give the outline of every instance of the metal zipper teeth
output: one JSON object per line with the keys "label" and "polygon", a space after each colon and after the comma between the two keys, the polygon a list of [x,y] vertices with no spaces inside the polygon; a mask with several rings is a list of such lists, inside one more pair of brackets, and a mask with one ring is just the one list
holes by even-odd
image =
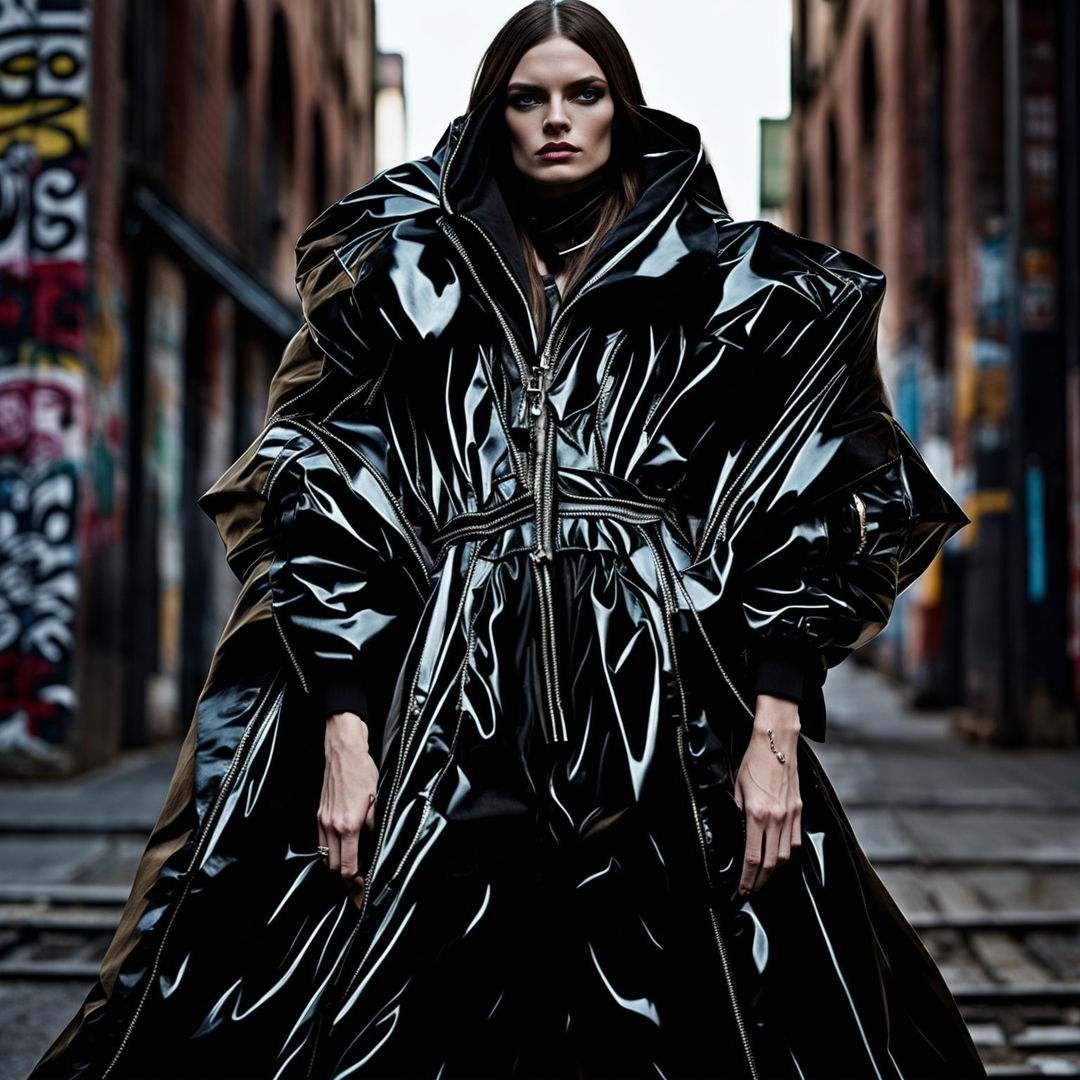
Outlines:
{"label": "metal zipper teeth", "polygon": [[[446,189],[448,178],[459,149],[463,142],[468,125],[472,117],[471,112],[464,122],[458,138],[441,172],[439,194],[440,204],[448,216],[455,213],[446,196]],[[527,299],[524,295],[516,278],[507,266],[497,246],[478,223],[466,215],[455,215],[473,225],[491,248],[525,306],[530,325],[532,325],[532,311]],[[582,292],[606,272],[607,267],[602,267],[584,286],[576,290],[571,300],[562,307],[551,329],[553,331],[566,311]],[[466,256],[471,273],[476,277],[475,271]],[[450,229],[450,234],[460,246],[460,241]],[[527,372],[523,369],[523,378],[527,383]],[[465,252],[458,247],[464,257]],[[485,295],[491,300],[485,289]],[[450,228],[444,224],[444,229]]]}
{"label": "metal zipper teeth", "polygon": [[[337,413],[343,409],[352,399],[361,393],[368,385],[371,380],[367,379],[348,393],[316,422],[323,424],[333,419]],[[363,403],[363,408],[367,408],[370,404],[370,396],[369,399]]]}
{"label": "metal zipper teeth", "polygon": [[466,264],[495,314],[506,336],[518,365],[523,387],[529,383],[529,367],[521,353],[515,336],[509,326],[499,306],[495,301],[477,273],[463,243],[447,221],[443,219],[440,223],[444,232],[450,239]]}
{"label": "metal zipper teeth", "polygon": [[440,203],[448,214],[453,212],[446,197],[445,189],[450,169],[464,140],[464,136],[473,115],[470,111],[463,123],[456,142],[451,151],[448,159],[441,170],[439,192]]}
{"label": "metal zipper teeth", "polygon": [[[610,511],[589,508],[577,509],[573,507],[573,497],[567,497],[562,503],[573,516],[592,517],[610,517],[619,520],[642,524],[661,519],[665,521],[672,530],[677,540],[687,553],[691,554],[685,534],[673,511],[666,500],[658,500],[655,514],[645,511],[640,511],[613,505]],[[624,503],[633,500],[611,499],[604,497],[589,497],[589,501],[599,499],[605,502]],[[646,495],[645,500],[652,498]]]}
{"label": "metal zipper teeth", "polygon": [[281,420],[289,418],[290,414],[283,410],[290,409],[302,398],[316,390],[329,376],[321,373],[311,385],[300,391],[293,397],[283,402],[273,414],[266,418],[263,430]]}
{"label": "metal zipper teeth", "polygon": [[[516,337],[510,328],[500,308],[478,274],[462,241],[445,217],[440,222],[440,226],[456,248],[500,323],[517,363],[522,384],[521,407],[526,408],[529,395],[527,389],[532,384],[531,371],[520,350]],[[554,682],[553,663],[553,633],[548,623],[553,617],[553,607],[549,595],[549,581],[537,565],[536,581],[541,604],[541,649],[549,707],[562,709]],[[519,295],[520,289],[497,248],[479,225],[466,217],[488,243]],[[544,537],[545,498],[537,497],[537,537]],[[559,324],[562,316],[577,297],[577,295],[561,310],[552,327],[552,334]],[[533,480],[534,495],[540,495],[538,480]],[[543,455],[538,455],[539,461],[534,463],[539,471],[543,464]],[[559,725],[565,737],[565,720]],[[448,213],[450,207],[444,202]]]}
{"label": "metal zipper teeth", "polygon": [[601,388],[594,425],[597,440],[600,450],[598,457],[598,467],[602,470],[606,470],[606,462],[607,448],[603,440],[602,424],[609,394],[606,384],[613,360],[621,347],[630,334],[625,330],[613,347],[605,366],[600,382]]}
{"label": "metal zipper teeth", "polygon": [[[369,869],[374,867],[384,844],[388,826],[393,815],[406,760],[411,750],[423,711],[416,701],[416,691],[426,649],[426,643],[414,670],[409,697],[410,708],[406,718],[413,718],[411,724],[402,732],[402,742],[376,842],[369,864]],[[368,899],[372,892],[373,879],[369,873],[365,880],[363,893],[356,921],[343,950],[342,964],[357,936],[368,906]],[[472,583],[474,570],[482,546],[478,543],[471,556],[455,618],[459,618]],[[370,952],[370,947],[355,967],[349,982],[339,997],[339,1002],[348,997]],[[308,1064],[308,1077],[315,1059],[320,1034],[317,1030]],[[320,1030],[324,1013],[320,1013]],[[335,986],[340,976],[340,971],[334,981]],[[333,985],[327,990],[328,994],[334,989]],[[395,870],[391,882],[399,871]]]}
{"label": "metal zipper teeth", "polygon": [[375,376],[372,385],[364,403],[365,408],[369,408],[377,394],[386,376],[393,358],[394,350],[392,346],[387,357],[387,358],[377,376]]}
{"label": "metal zipper teeth", "polygon": [[543,671],[549,725],[549,742],[567,741],[568,734],[557,681],[557,665],[554,630],[554,608],[550,593],[549,564],[532,559],[540,612],[541,664]]}
{"label": "metal zipper teeth", "polygon": [[[446,195],[446,189],[449,175],[472,117],[471,112],[465,119],[457,140],[440,174],[439,197],[440,204],[447,215],[454,215],[453,210]],[[532,325],[532,314],[530,305],[515,277],[506,264],[498,248],[480,225],[466,215],[455,215],[472,224],[489,245],[509,278],[523,304],[529,320],[529,324]],[[470,270],[479,283],[479,279],[464,251],[459,247],[461,254],[465,257]],[[457,244],[460,245],[460,240],[450,231]],[[512,336],[507,329],[508,336]]]}
{"label": "metal zipper teeth", "polygon": [[[520,350],[517,340],[499,307],[481,280],[460,238],[444,218],[440,220],[440,226],[456,248],[498,319],[513,353],[523,387],[528,384],[528,366]],[[520,456],[512,440],[508,417],[499,398],[496,387],[492,384],[492,396],[503,427],[509,453],[517,474],[521,475],[523,470]],[[517,283],[494,244],[488,238],[488,241],[516,289]],[[523,405],[527,396],[523,389],[522,400]],[[486,234],[477,226],[482,235],[487,239]]]}
{"label": "metal zipper teeth", "polygon": [[[707,846],[701,824],[685,754],[685,740],[688,729],[686,698],[678,664],[672,616],[675,610],[674,598],[668,579],[668,564],[666,556],[659,553],[663,550],[662,540],[655,540],[643,531],[643,535],[651,550],[657,567],[657,579],[662,593],[665,625],[671,651],[673,671],[679,691],[682,721],[675,730],[681,767],[689,798],[702,857],[706,883],[711,890],[713,886]],[[752,1080],[760,1079],[735,986],[725,942],[714,907],[709,905],[709,916],[723,971],[733,1014],[743,1047],[747,1065]]]}
{"label": "metal zipper teeth", "polygon": [[552,596],[552,587],[550,579],[550,567],[545,564],[540,569],[545,579],[547,592],[549,649],[551,673],[550,677],[553,715],[559,723],[558,735],[560,740],[564,742],[568,740],[568,736],[565,713],[563,707],[559,677],[557,642],[554,626],[554,606]]}
{"label": "metal zipper teeth", "polygon": [[[394,508],[406,540],[420,568],[425,585],[430,585],[430,580],[427,565],[423,557],[421,546],[413,528],[399,501],[390,489],[385,480],[363,453],[331,432],[318,426],[315,422],[296,418],[294,423],[310,434],[320,445],[331,459],[344,480],[351,484],[350,475],[326,441],[327,438],[332,438],[353,453],[376,481]],[[418,589],[422,598],[425,598],[423,591]]]}
{"label": "metal zipper teeth", "polygon": [[538,397],[531,408],[535,415],[533,425],[533,489],[535,497],[535,539],[536,559],[549,559],[553,558],[554,540],[552,533],[554,494],[552,439],[549,413],[544,382],[546,370],[543,360],[547,355],[546,351],[542,359],[537,387]]}
{"label": "metal zipper teeth", "polygon": [[[409,693],[410,708],[408,716],[416,716],[411,727],[403,732],[402,751],[398,758],[394,781],[390,790],[390,800],[396,798],[405,760],[411,747],[414,736],[419,727],[419,718],[423,711],[416,701],[417,689],[424,658],[427,654],[427,643],[433,624],[429,623],[424,644],[414,670]],[[468,592],[471,588],[476,565],[482,546],[478,543],[470,556],[470,560],[465,572],[465,583],[460,596],[454,619],[460,618]],[[381,846],[381,836],[372,859],[373,864]],[[389,817],[389,811],[384,817],[384,827]]]}
{"label": "metal zipper teeth", "polygon": [[[496,309],[496,313],[514,352],[515,358],[523,378],[527,366],[518,352],[516,340],[490,295],[482,284],[462,243],[443,218],[439,224],[454,244],[456,248],[462,256],[474,278],[483,291],[491,306]],[[510,437],[510,431],[507,418],[493,386],[492,394],[495,405],[501,419],[511,459],[520,469],[520,460]],[[410,411],[409,418],[413,428],[414,440],[416,436],[416,429]],[[507,267],[507,273],[516,286],[517,283]],[[424,503],[434,521],[435,516],[433,511]],[[502,261],[497,250],[492,243],[493,249]]]}
{"label": "metal zipper teeth", "polygon": [[522,302],[528,316],[530,325],[532,325],[532,312],[529,304],[516,278],[506,263],[500,251],[485,229],[477,222],[466,215],[457,215],[459,219],[469,223],[482,237],[495,255]]}
{"label": "metal zipper teeth", "polygon": [[567,741],[568,735],[559,686],[556,636],[554,630],[555,615],[550,576],[550,563],[554,554],[553,522],[554,486],[554,462],[549,427],[549,407],[547,403],[544,382],[547,368],[543,361],[550,356],[546,345],[541,361],[539,379],[539,398],[534,407],[540,411],[533,425],[535,443],[535,474],[534,487],[536,507],[535,528],[535,546],[531,558],[536,569],[536,581],[540,612],[541,657],[546,690],[551,742]]}
{"label": "metal zipper teeth", "polygon": [[[127,1044],[147,1000],[156,975],[168,936],[177,916],[178,911],[190,889],[195,868],[210,836],[224,800],[229,794],[236,775],[242,763],[245,751],[257,726],[260,732],[272,711],[266,707],[272,695],[277,681],[276,676],[268,688],[262,703],[256,707],[255,714],[245,727],[211,808],[204,822],[203,829],[185,873],[187,877],[179,897],[175,901],[168,923],[163,932],[142,994],[113,1057],[101,1074],[101,1080],[108,1076],[115,1066]],[[284,691],[279,690],[276,698],[279,702]]]}
{"label": "metal zipper teeth", "polygon": [[[438,536],[434,542],[439,545],[443,545],[452,540],[460,533],[466,533],[474,529],[483,528],[486,523],[482,520],[465,522],[455,527],[451,525],[444,534]],[[530,500],[527,493],[521,493],[498,505],[496,509],[500,515],[507,513],[507,508],[512,507],[517,503],[521,504],[519,513],[522,521],[529,516],[525,511]],[[500,528],[518,523],[517,516],[512,516],[505,520],[499,519]]]}
{"label": "metal zipper teeth", "polygon": [[271,614],[281,640],[296,672],[302,688],[305,694],[309,693],[309,688],[306,679],[295,654],[286,636],[283,628],[280,622],[277,611],[271,603]]}
{"label": "metal zipper teeth", "polygon": [[637,507],[642,501],[654,504],[658,513],[667,506],[667,499],[662,496],[653,496],[643,493],[634,498],[628,498],[606,495],[565,495],[564,500],[568,503],[578,500],[593,502],[599,502],[612,505],[614,509],[622,506]]}
{"label": "metal zipper teeth", "polygon": [[619,508],[612,508],[612,510],[582,508],[576,509],[568,507],[568,516],[579,517],[593,517],[603,519],[611,519],[634,524],[644,524],[659,521],[659,514],[646,511],[636,511]]}
{"label": "metal zipper teeth", "polygon": [[[548,567],[541,562],[549,559],[553,553],[545,541],[550,530],[552,491],[546,457],[552,451],[545,424],[536,450],[534,491],[537,501],[536,526],[536,547],[533,554],[541,616],[541,654],[552,724],[552,741],[567,737],[565,721],[558,690],[554,630],[554,611]],[[558,352],[565,334],[566,316],[571,307],[588,288],[607,271],[603,266],[563,304],[550,328],[541,355],[538,405],[541,419],[546,420],[546,389],[545,378],[551,358],[556,357],[550,370],[557,370]],[[520,369],[522,384],[520,420],[527,406],[533,371],[524,361],[516,339],[500,309],[481,280],[459,237],[444,218],[439,223],[459,252],[502,326]],[[525,299],[515,278],[507,266],[498,248],[480,225],[465,215],[459,215],[471,224],[489,245],[519,296]],[[447,213],[453,212],[445,198],[446,179],[461,142],[460,138],[442,174],[439,197]],[[531,308],[524,302],[532,326]],[[540,425],[532,424],[535,439]]]}

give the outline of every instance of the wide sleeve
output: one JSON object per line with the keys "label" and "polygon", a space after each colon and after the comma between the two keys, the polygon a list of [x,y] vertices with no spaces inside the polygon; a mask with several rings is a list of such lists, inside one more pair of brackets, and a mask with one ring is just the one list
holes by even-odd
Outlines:
{"label": "wide sleeve", "polygon": [[716,633],[735,643],[745,661],[746,687],[753,693],[774,693],[802,703],[803,730],[812,737],[824,738],[824,706],[821,690],[827,670],[875,637],[887,625],[897,597],[922,574],[947,540],[970,520],[936,478],[892,412],[877,360],[877,329],[886,280],[878,268],[851,253],[762,225],[744,256],[734,261],[734,287],[702,347],[715,350],[720,340],[737,372],[728,382],[732,394],[694,456],[684,496],[700,522],[693,557],[682,576],[697,608]]}
{"label": "wide sleeve", "polygon": [[354,711],[367,720],[374,744],[393,691],[393,679],[420,615],[431,563],[421,522],[410,512],[409,490],[383,429],[357,411],[328,418],[321,406],[335,393],[340,404],[340,372],[326,366],[305,325],[288,345],[272,383],[264,429],[197,502],[214,522],[225,546],[227,562],[244,590],[257,590],[262,613],[273,620],[285,662],[309,698],[313,717],[326,718],[338,711]]}
{"label": "wide sleeve", "polygon": [[267,494],[266,512],[275,541],[268,574],[273,613],[288,657],[319,716],[350,710],[369,720],[385,708],[427,594],[430,557],[417,523],[404,513],[403,497],[393,490],[384,436],[376,427],[352,423],[348,443],[323,426],[298,422],[300,432],[283,458]]}

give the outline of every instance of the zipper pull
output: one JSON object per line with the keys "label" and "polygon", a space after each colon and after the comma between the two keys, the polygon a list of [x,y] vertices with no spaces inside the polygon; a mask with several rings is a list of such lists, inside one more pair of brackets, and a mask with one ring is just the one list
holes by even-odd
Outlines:
{"label": "zipper pull", "polygon": [[545,391],[544,379],[545,373],[543,369],[535,366],[531,369],[532,380],[525,387],[526,398],[533,397],[529,406],[529,411],[533,417],[541,415]]}

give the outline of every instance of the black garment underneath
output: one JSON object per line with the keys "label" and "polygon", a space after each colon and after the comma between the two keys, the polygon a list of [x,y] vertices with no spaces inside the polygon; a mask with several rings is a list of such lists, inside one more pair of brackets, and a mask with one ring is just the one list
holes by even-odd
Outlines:
{"label": "black garment underneath", "polygon": [[545,329],[546,333],[551,327],[557,315],[561,305],[561,296],[554,275],[546,272],[542,277],[548,310],[547,324]]}

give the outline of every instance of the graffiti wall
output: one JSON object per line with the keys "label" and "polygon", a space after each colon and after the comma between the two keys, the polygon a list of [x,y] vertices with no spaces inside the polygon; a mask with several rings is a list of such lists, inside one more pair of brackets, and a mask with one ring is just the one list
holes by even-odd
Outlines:
{"label": "graffiti wall", "polygon": [[87,180],[89,0],[0,0],[0,681],[0,770],[18,772],[20,760],[37,773],[50,762],[63,770],[75,713],[73,659],[78,582],[80,492],[87,454]]}

